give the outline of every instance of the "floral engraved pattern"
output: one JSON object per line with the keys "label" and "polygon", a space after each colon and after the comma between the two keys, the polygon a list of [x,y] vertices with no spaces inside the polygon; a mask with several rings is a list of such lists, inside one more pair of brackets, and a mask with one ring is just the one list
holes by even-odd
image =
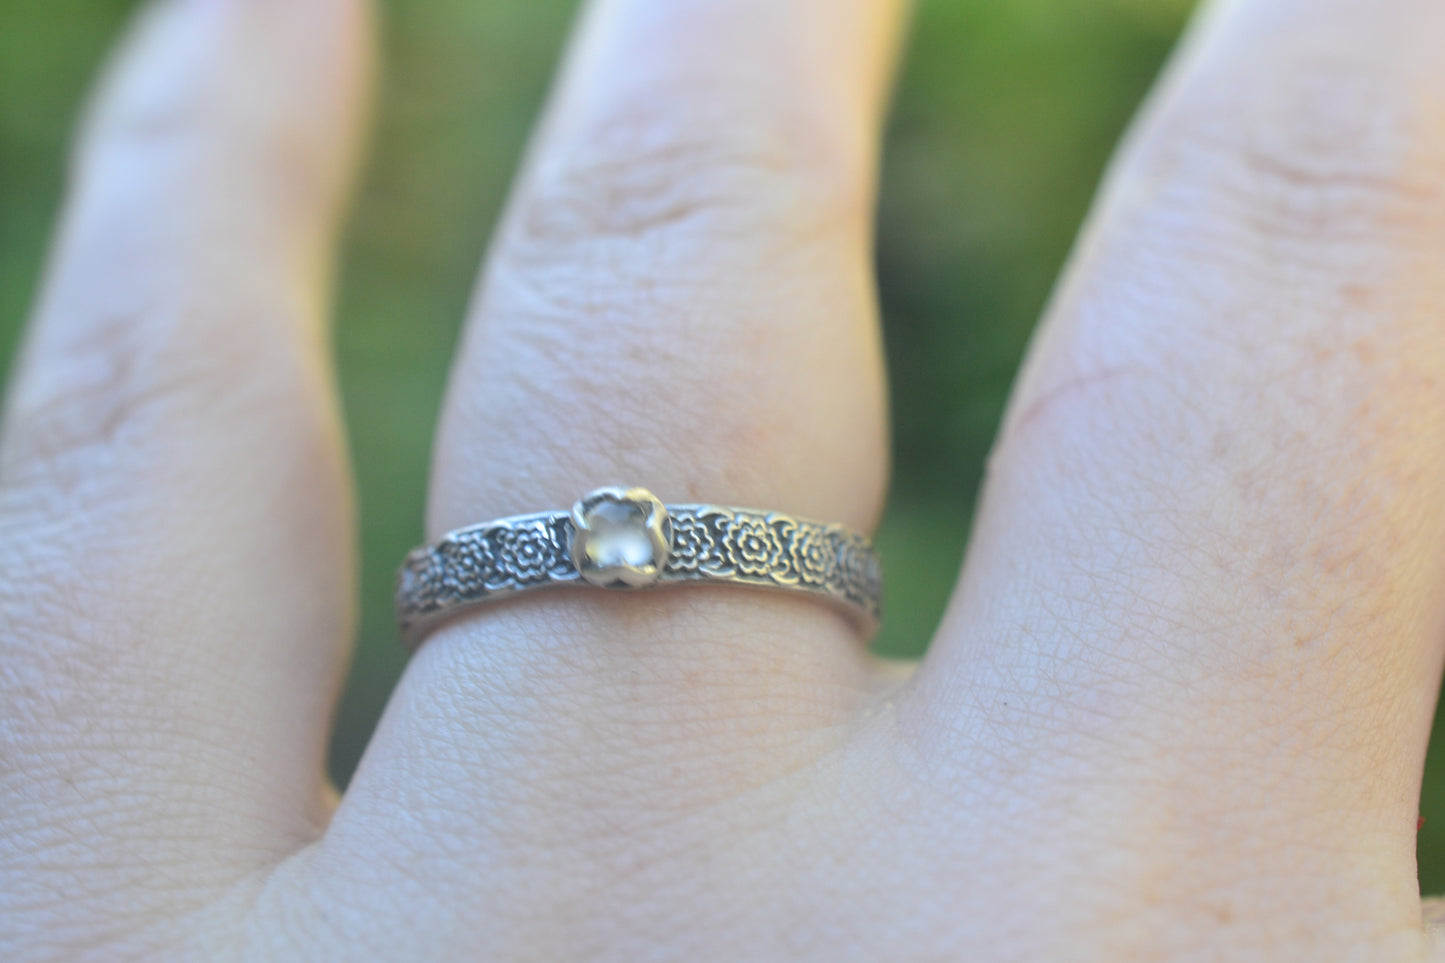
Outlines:
{"label": "floral engraved pattern", "polygon": [[830,578],[837,564],[837,552],[829,532],[815,526],[799,526],[791,542],[790,551],[794,568],[799,579],[811,585],[825,585]]}
{"label": "floral engraved pattern", "polygon": [[685,516],[672,519],[672,543],[669,558],[669,569],[682,572],[695,572],[709,560],[713,552],[713,535],[707,522],[701,518]]}
{"label": "floral engraved pattern", "polygon": [[400,572],[397,587],[398,595],[414,599],[416,607],[427,610],[432,610],[440,606],[440,598],[447,593],[446,579],[443,565],[437,560],[412,555]]}
{"label": "floral engraved pattern", "polygon": [[552,526],[542,521],[536,521],[504,529],[498,535],[498,560],[504,573],[522,584],[543,581],[559,565],[563,554]]}
{"label": "floral engraved pattern", "polygon": [[441,567],[445,574],[445,590],[448,595],[465,596],[483,588],[495,571],[496,557],[490,545],[481,537],[472,536],[461,539],[450,540],[442,544],[440,552]]}
{"label": "floral engraved pattern", "polygon": [[726,549],[730,561],[742,573],[755,576],[768,576],[778,566],[782,553],[782,546],[777,534],[765,518],[756,516],[739,514],[729,522],[726,534]]}

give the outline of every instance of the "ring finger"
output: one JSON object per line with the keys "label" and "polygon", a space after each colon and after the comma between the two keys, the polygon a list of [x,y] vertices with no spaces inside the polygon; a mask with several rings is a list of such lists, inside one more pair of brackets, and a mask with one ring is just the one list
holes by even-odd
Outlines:
{"label": "ring finger", "polygon": [[[754,505],[869,529],[880,506],[886,478],[886,411],[871,273],[870,225],[878,126],[902,4],[847,0],[601,0],[589,12],[492,256],[456,365],[439,437],[428,523],[430,536],[490,518],[570,505],[580,494],[605,483],[644,484],[665,501]],[[736,589],[697,589],[623,597],[562,593],[517,599],[458,620],[434,633],[412,662],[327,837],[328,854],[377,860],[375,829],[352,839],[350,826],[398,825],[382,856],[414,867],[430,853],[468,851],[486,870],[467,885],[499,910],[512,892],[530,892],[529,916],[552,917],[536,893],[585,914],[588,896],[573,866],[564,875],[514,857],[567,846],[606,861],[631,857],[601,848],[621,824],[642,835],[666,814],[708,805],[822,758],[873,685],[874,674],[854,626],[814,601]],[[467,873],[453,861],[437,874]]]}

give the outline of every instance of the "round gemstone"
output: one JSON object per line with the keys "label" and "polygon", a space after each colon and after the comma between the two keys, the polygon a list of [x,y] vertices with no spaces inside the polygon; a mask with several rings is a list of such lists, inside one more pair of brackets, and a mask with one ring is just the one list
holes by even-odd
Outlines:
{"label": "round gemstone", "polygon": [[671,540],[671,526],[665,506],[646,489],[603,488],[591,493],[576,504],[572,512],[574,527],[572,559],[581,577],[592,585],[618,588],[647,586],[657,580],[666,564]]}

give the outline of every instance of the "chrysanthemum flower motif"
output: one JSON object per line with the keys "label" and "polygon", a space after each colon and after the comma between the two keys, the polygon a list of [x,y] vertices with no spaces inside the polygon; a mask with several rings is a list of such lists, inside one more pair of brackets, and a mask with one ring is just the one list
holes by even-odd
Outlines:
{"label": "chrysanthemum flower motif", "polygon": [[477,535],[471,535],[443,543],[439,554],[439,563],[445,567],[445,577],[452,590],[464,595],[476,592],[484,587],[486,582],[495,578],[496,557],[485,539]]}
{"label": "chrysanthemum flower motif", "polygon": [[728,557],[734,566],[742,573],[755,576],[769,576],[778,565],[782,551],[780,540],[771,525],[764,518],[740,515],[735,517],[729,522],[726,543]]}
{"label": "chrysanthemum flower motif", "polygon": [[543,580],[559,564],[560,550],[550,526],[542,522],[531,522],[502,531],[498,538],[501,568],[519,582],[524,583]]}
{"label": "chrysanthemum flower motif", "polygon": [[669,567],[677,571],[695,572],[710,556],[712,549],[712,537],[708,524],[703,520],[696,518],[674,517],[672,521],[673,533]]}
{"label": "chrysanthemum flower motif", "polygon": [[791,546],[791,554],[796,572],[803,582],[814,585],[824,584],[835,568],[837,560],[837,552],[832,539],[826,531],[815,526],[807,525],[799,528]]}

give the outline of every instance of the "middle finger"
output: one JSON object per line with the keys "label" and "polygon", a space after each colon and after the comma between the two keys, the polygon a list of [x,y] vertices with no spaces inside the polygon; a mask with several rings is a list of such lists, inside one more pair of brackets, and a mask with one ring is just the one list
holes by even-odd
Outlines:
{"label": "middle finger", "polygon": [[[1444,8],[1433,0],[1237,0],[1220,3],[1194,36],[1122,157],[1025,369],[991,465],[989,485],[955,607],[917,679],[923,712],[908,724],[970,779],[1002,752],[1042,767],[1051,786],[1030,805],[1092,815],[1087,833],[1114,852],[1138,855],[1120,889],[1148,891],[1155,903],[1237,906],[1236,933],[1297,918],[1303,904],[1382,933],[1418,928],[1413,855],[1421,767],[1438,677],[1445,609],[1444,341],[1445,259]],[[1020,891],[1033,898],[1035,876],[1015,865]]]}

